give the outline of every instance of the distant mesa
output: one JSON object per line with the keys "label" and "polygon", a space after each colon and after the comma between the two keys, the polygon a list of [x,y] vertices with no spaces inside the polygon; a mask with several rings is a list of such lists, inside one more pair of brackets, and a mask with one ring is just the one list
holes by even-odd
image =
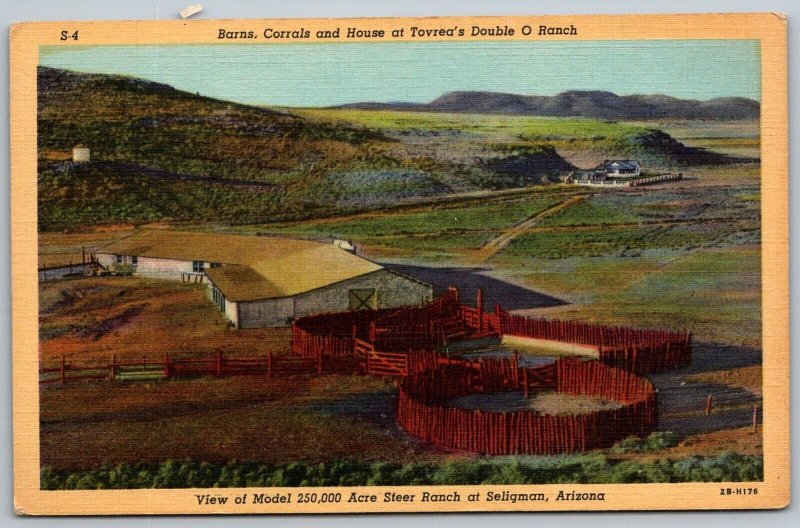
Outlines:
{"label": "distant mesa", "polygon": [[523,95],[510,93],[479,91],[455,91],[446,93],[429,103],[394,102],[390,103],[366,102],[341,105],[340,108],[458,113],[541,116],[558,117],[581,117],[611,120],[693,119],[704,120],[737,120],[758,119],[760,115],[760,102],[742,97],[716,98],[704,101],[676,98],[661,94],[620,96],[608,91],[586,91],[572,90],[553,96]]}

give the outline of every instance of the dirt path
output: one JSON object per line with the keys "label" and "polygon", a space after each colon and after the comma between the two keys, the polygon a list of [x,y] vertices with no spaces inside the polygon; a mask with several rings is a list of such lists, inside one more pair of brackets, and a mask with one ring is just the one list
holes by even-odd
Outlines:
{"label": "dirt path", "polygon": [[[507,189],[471,191],[434,196],[424,197],[389,207],[389,206],[361,212],[324,217],[319,217],[288,221],[269,224],[270,227],[278,227],[295,226],[309,224],[320,224],[337,223],[384,217],[395,214],[404,214],[430,211],[432,207],[454,208],[485,205],[491,201],[503,200],[507,198],[513,199],[528,194],[536,194],[542,186],[530,186]],[[563,191],[569,192],[570,188]]]}
{"label": "dirt path", "polygon": [[583,195],[574,196],[539,213],[528,218],[522,222],[505,230],[497,237],[491,240],[476,252],[473,257],[473,261],[477,263],[485,262],[493,256],[501,251],[518,236],[525,233],[529,229],[543,219],[553,215],[560,211],[583,201],[592,195],[587,194]]}

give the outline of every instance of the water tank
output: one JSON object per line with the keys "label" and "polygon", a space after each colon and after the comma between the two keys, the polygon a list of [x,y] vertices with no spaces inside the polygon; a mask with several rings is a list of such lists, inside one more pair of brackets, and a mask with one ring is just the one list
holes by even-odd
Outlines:
{"label": "water tank", "polygon": [[72,154],[72,160],[77,163],[90,161],[90,150],[88,147],[78,146],[74,146]]}

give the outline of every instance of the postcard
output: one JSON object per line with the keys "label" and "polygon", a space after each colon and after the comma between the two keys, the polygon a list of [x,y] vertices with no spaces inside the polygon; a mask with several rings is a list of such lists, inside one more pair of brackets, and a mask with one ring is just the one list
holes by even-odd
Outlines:
{"label": "postcard", "polygon": [[13,381],[15,500],[18,513],[31,515],[534,511],[782,508],[790,501],[789,428],[787,52],[785,16],[762,14],[466,17],[460,18],[30,22],[11,28],[11,168]]}

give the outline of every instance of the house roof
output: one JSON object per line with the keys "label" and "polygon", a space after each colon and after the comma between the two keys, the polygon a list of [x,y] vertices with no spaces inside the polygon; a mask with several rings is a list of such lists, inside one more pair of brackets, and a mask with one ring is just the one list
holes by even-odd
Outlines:
{"label": "house roof", "polygon": [[207,269],[205,273],[230,301],[246,301],[291,296],[384,269],[377,264],[327,243],[278,237],[248,236],[169,230],[144,230],[103,247],[99,253],[183,260],[193,260],[218,263],[223,266]]}
{"label": "house roof", "polygon": [[622,169],[629,170],[634,170],[641,165],[637,160],[604,160],[602,166],[603,168],[607,168],[611,166],[617,166]]}

